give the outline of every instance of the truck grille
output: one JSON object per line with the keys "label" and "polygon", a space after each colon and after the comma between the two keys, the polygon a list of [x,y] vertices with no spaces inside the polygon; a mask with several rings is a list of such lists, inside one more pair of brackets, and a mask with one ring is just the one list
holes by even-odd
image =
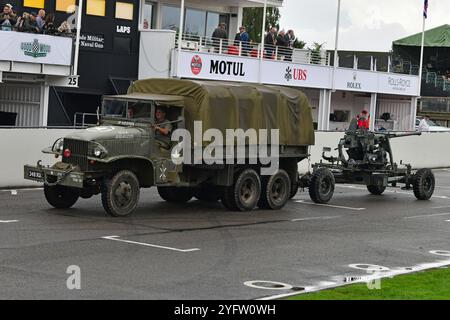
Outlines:
{"label": "truck grille", "polygon": [[72,164],[80,166],[81,171],[87,171],[88,167],[88,158],[87,160],[88,152],[88,148],[89,142],[87,141],[68,139],[64,139],[64,150],[69,149],[71,152],[71,157],[67,158],[63,157],[63,162]]}

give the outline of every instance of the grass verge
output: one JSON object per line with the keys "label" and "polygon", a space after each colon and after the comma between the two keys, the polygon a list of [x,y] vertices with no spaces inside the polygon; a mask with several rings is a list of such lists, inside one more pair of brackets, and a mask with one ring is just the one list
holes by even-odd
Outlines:
{"label": "grass verge", "polygon": [[437,269],[399,276],[392,278],[381,279],[381,289],[374,289],[370,290],[366,284],[356,284],[323,291],[295,296],[288,298],[290,300],[450,300],[450,267],[443,269]]}

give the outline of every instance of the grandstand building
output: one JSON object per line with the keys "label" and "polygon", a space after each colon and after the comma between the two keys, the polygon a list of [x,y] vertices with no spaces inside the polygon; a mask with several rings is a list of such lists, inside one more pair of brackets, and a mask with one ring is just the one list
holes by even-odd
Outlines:
{"label": "grandstand building", "polygon": [[[282,6],[282,0],[186,0],[183,9],[179,0],[9,0],[18,12],[44,10],[56,13],[56,25],[79,16],[66,10],[72,5],[82,5],[80,37],[69,37],[29,34],[0,30],[0,37],[14,39],[9,55],[0,50],[0,112],[17,115],[13,124],[17,126],[53,126],[85,124],[94,115],[103,95],[125,93],[131,81],[138,79],[175,77],[188,79],[258,83],[302,88],[308,96],[313,107],[314,120],[318,130],[343,130],[348,127],[350,120],[365,109],[371,113],[371,129],[400,130],[414,130],[420,80],[413,72],[404,72],[388,67],[389,63],[374,54],[370,61],[362,59],[351,65],[345,62],[344,53],[338,64],[334,65],[332,55],[325,51],[318,52],[298,49],[288,52],[283,48],[266,46],[260,43],[251,43],[248,48],[232,41],[243,19],[244,7]],[[36,57],[32,59],[19,49],[23,43],[36,42],[54,47],[46,57]],[[220,22],[226,23],[229,39],[211,39],[212,33]],[[180,29],[180,15],[183,14],[183,25]],[[181,38],[176,32],[181,29]]]}

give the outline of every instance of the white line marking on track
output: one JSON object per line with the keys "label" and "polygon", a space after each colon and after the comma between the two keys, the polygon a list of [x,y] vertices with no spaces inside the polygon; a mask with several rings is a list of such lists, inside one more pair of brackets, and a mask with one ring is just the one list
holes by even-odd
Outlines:
{"label": "white line marking on track", "polygon": [[339,218],[342,216],[327,216],[323,217],[316,217],[302,218],[290,220],[293,222],[307,221],[320,220],[326,220]]}
{"label": "white line marking on track", "polygon": [[450,215],[450,213],[442,213],[438,214],[432,214],[426,215],[428,214],[423,215],[419,215],[415,216],[404,217],[404,219],[408,219],[423,218],[433,217],[437,216],[441,216]]}
{"label": "white line marking on track", "polygon": [[12,223],[19,222],[19,220],[0,220],[0,223]]}
{"label": "white line marking on track", "polygon": [[[394,190],[386,190],[385,193],[399,194],[406,195],[414,196],[415,195],[411,192],[413,191],[409,192]],[[335,185],[338,187],[352,189],[363,190],[367,190],[366,188],[357,186],[349,185]],[[433,195],[432,198],[443,199],[450,199],[448,198],[450,197],[446,196]]]}
{"label": "white line marking on track", "polygon": [[[294,287],[292,285],[280,282],[269,281],[263,280],[254,280],[252,281],[248,281],[244,282],[244,286],[245,285],[252,288],[266,290],[290,290]],[[267,286],[263,286],[264,284],[269,285]]]}
{"label": "white line marking on track", "polygon": [[326,207],[342,209],[358,211],[366,210],[366,208],[361,208],[349,207],[332,205],[324,204],[318,204],[310,202],[307,202],[303,200],[298,200],[294,202],[298,203],[305,204],[309,205],[322,206]]}
{"label": "white line marking on track", "polygon": [[450,205],[448,205],[446,206],[432,207],[430,208],[433,209],[441,209],[450,208]]}
{"label": "white line marking on track", "polygon": [[102,239],[110,240],[127,243],[132,244],[140,245],[144,246],[151,247],[168,250],[186,253],[189,252],[199,251],[200,249],[199,248],[185,249],[180,249],[171,247],[163,246],[152,244],[145,243],[132,241],[127,240],[119,239],[118,240],[119,236],[105,236],[107,237],[102,237]]}

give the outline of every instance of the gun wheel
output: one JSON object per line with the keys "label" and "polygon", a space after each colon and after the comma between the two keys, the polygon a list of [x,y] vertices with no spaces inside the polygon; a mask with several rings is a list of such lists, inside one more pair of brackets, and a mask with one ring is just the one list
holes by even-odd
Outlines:
{"label": "gun wheel", "polygon": [[413,184],[413,188],[414,194],[418,200],[429,200],[432,196],[434,192],[435,186],[435,178],[433,172],[429,169],[421,169],[415,174]]}
{"label": "gun wheel", "polygon": [[325,168],[319,168],[313,172],[310,182],[309,189],[309,193],[310,197],[315,203],[324,204],[329,202],[333,196],[335,187],[335,181],[333,173],[329,169]]}

